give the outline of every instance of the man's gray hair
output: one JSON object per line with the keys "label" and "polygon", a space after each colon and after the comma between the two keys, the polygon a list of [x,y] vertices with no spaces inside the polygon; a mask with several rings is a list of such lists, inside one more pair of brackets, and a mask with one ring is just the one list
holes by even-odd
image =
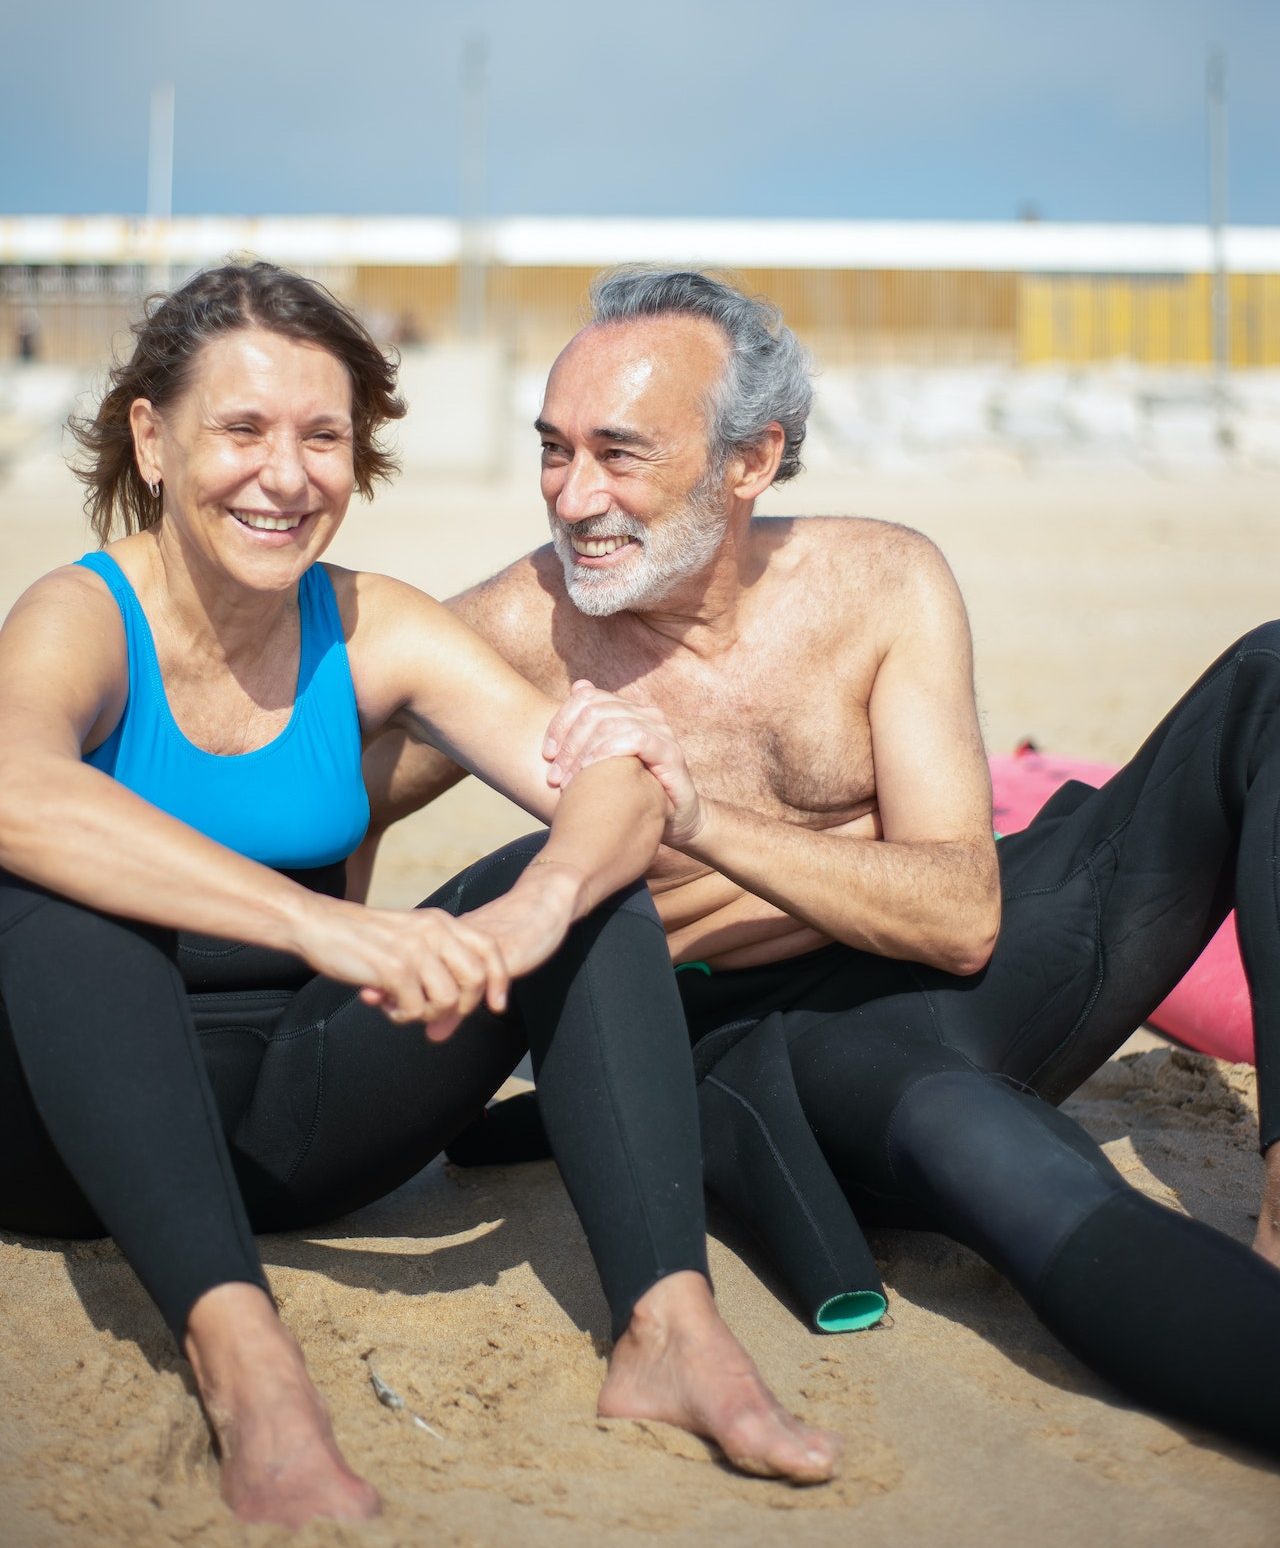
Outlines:
{"label": "man's gray hair", "polygon": [[729,362],[709,406],[711,466],[721,469],[732,454],[758,444],[769,424],[776,421],[784,429],[785,445],[774,483],[785,482],[801,470],[800,454],[812,401],[809,354],[785,324],[778,308],[761,299],[749,298],[722,281],[697,271],[628,267],[602,274],[590,287],[593,325],[669,315],[703,318],[720,328],[730,346]]}

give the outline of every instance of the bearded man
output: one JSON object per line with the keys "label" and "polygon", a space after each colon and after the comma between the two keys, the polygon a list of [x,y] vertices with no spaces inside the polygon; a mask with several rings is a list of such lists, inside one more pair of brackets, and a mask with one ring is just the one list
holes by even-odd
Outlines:
{"label": "bearded man", "polygon": [[[1280,625],[1257,629],[1221,657],[1102,792],[1069,785],[1025,832],[994,843],[965,609],[944,558],[921,534],[870,519],[757,518],[755,500],[797,471],[811,397],[805,354],[774,310],[701,273],[637,270],[608,275],[593,288],[593,317],[554,363],[537,423],[552,541],[452,603],[528,678],[564,701],[543,747],[549,782],[562,785],[599,757],[637,754],[665,785],[671,811],[649,885],[667,936],[701,1080],[708,1185],[769,1243],[817,1326],[862,1326],[880,1311],[878,1284],[830,1319],[843,1272],[862,1263],[838,1212],[948,1232],[998,1266],[1075,1355],[1137,1400],[1275,1450],[1280,1444],[1280,1274],[1264,1258],[1280,1259],[1280,1105],[1275,1047],[1280,1036]],[[1253,989],[1268,1187],[1254,1252],[1135,1193],[1056,1104],[1096,1069],[1181,977],[1234,902]],[[372,749],[365,766],[378,829],[463,777],[440,749],[390,740]],[[460,1159],[502,1158],[519,1104],[502,1104],[456,1149]]]}

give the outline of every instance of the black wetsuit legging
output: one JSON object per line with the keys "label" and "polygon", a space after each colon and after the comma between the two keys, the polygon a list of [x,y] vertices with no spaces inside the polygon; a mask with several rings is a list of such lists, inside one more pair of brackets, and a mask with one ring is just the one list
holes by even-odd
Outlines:
{"label": "black wetsuit legging", "polygon": [[[1249,634],[1210,669],[1128,764],[1099,792],[1077,783],[1060,791],[1027,831],[999,841],[1005,920],[987,969],[966,979],[834,945],[788,963],[731,972],[681,972],[678,981],[707,1101],[707,1086],[769,1133],[763,1169],[746,1166],[734,1123],[707,1125],[707,1186],[766,1240],[786,1239],[760,1210],[777,1210],[790,1181],[790,1208],[810,1217],[805,1249],[833,1262],[841,1247],[828,1239],[787,1165],[814,1137],[862,1222],[936,1228],[974,1248],[1009,1277],[1045,1322],[1079,1358],[1141,1402],[1280,1452],[1280,1274],[1245,1247],[1138,1194],[1126,1184],[1087,1134],[1054,1106],[1102,1063],[1177,983],[1234,902],[1253,997],[1264,1146],[1280,1134],[1280,623]],[[737,1040],[761,1034],[788,1059],[799,1104],[777,1101],[778,1069],[757,1058],[735,1089]],[[762,1207],[761,1170],[771,1191]]]}
{"label": "black wetsuit legging", "polygon": [[1126,766],[1098,792],[1077,783],[1059,792],[1028,830],[999,841],[1005,917],[988,968],[967,979],[834,946],[788,965],[719,975],[681,974],[682,997],[695,1040],[745,1015],[780,1014],[803,1114],[861,1218],[936,1228],[973,1247],[1008,1276],[1050,1328],[1085,1362],[1141,1401],[1280,1452],[1280,1275],[1247,1248],[1136,1193],[1079,1126],[1054,1107],[1102,1063],[1178,982],[1234,903],[1253,998],[1263,1147],[1280,1137],[1280,623],[1251,632],[1207,671]]}
{"label": "black wetsuit legging", "polygon": [[[643,885],[624,890],[574,927],[552,962],[513,985],[512,1008],[502,1019],[477,1011],[444,1043],[429,1043],[418,1026],[395,1027],[347,986],[315,976],[295,956],[207,938],[181,937],[97,912],[0,873],[0,1227],[46,1236],[113,1235],[178,1338],[200,1294],[226,1281],[266,1284],[250,1231],[302,1227],[357,1208],[411,1178],[473,1117],[530,1047],[540,1083],[545,1123],[601,1275],[617,1333],[637,1300],[660,1277],[680,1269],[706,1270],[697,1116],[690,1063],[674,987],[655,989],[654,965],[666,962],[661,928]],[[537,835],[479,862],[428,901],[452,912],[475,907],[508,889],[543,837]],[[341,875],[306,877],[319,890],[337,891]]]}

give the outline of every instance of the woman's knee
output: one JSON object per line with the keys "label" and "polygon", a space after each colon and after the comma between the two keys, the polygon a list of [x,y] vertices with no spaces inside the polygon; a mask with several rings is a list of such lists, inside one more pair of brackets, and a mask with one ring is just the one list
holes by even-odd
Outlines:
{"label": "woman's knee", "polygon": [[78,963],[86,953],[132,949],[134,943],[172,959],[176,952],[177,939],[175,931],[103,912],[0,871],[0,951],[11,940],[20,939],[25,953],[46,943],[70,964]]}
{"label": "woman's knee", "polygon": [[549,835],[544,829],[517,839],[474,862],[426,899],[420,906],[443,909],[454,914],[470,911],[492,901],[510,889],[529,864],[545,846]]}

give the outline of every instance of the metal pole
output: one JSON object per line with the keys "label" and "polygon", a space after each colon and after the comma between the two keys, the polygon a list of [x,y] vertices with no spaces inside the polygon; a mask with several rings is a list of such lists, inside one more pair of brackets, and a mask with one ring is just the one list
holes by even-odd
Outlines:
{"label": "metal pole", "polygon": [[478,339],[485,335],[487,322],[486,141],[486,87],[487,41],[478,35],[467,40],[463,50],[461,71],[462,99],[460,134],[460,258],[458,326],[463,339]]}
{"label": "metal pole", "polygon": [[[173,84],[163,84],[153,88],[151,99],[148,169],[147,211],[153,253],[162,241],[167,253],[172,207],[175,94]],[[170,265],[155,258],[149,270],[148,288],[152,290],[168,289],[171,281]]]}
{"label": "metal pole", "polygon": [[1210,235],[1213,267],[1211,305],[1214,387],[1218,442],[1225,450],[1234,446],[1234,435],[1230,421],[1229,379],[1230,363],[1230,325],[1225,238],[1227,215],[1227,136],[1225,58],[1220,45],[1210,49],[1206,75],[1209,163],[1209,199]]}

